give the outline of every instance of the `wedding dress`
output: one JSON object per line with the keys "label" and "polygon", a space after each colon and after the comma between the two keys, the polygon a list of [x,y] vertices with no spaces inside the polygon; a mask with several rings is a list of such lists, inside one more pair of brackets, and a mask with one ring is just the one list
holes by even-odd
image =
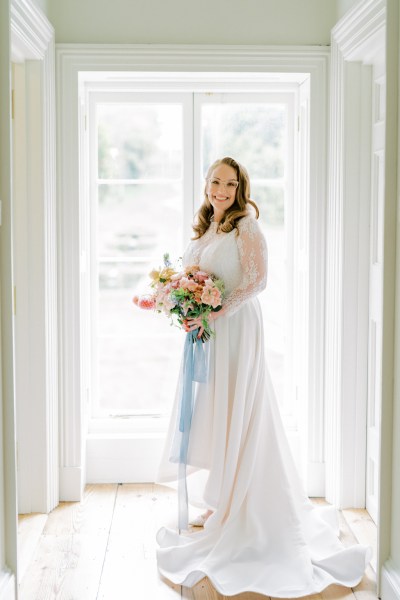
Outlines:
{"label": "wedding dress", "polygon": [[[257,295],[267,284],[267,246],[256,219],[251,214],[239,220],[239,232],[217,233],[218,224],[213,222],[201,238],[190,243],[183,257],[183,265],[194,264],[224,280],[226,288],[225,312],[214,321],[215,334],[207,344],[209,370],[207,383],[196,383],[194,410],[188,450],[187,466],[189,499],[193,504],[215,510],[201,530],[180,532],[163,526],[157,533],[157,561],[160,572],[174,583],[192,587],[206,575],[219,593],[229,596],[248,591],[275,597],[297,597],[317,593],[332,583],[352,587],[358,584],[371,557],[371,549],[361,545],[344,548],[339,540],[336,510],[319,509],[309,501],[300,482],[282,423],[269,372],[265,362],[262,314]],[[170,460],[177,421],[180,384],[178,388],[164,450],[157,477],[158,482],[172,482],[178,479],[178,465]]]}

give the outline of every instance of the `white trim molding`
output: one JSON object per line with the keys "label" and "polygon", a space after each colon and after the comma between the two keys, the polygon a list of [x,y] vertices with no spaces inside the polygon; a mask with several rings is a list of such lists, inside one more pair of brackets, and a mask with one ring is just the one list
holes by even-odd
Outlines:
{"label": "white trim molding", "polygon": [[368,360],[368,338],[369,250],[369,201],[366,211],[365,200],[368,196],[368,175],[370,171],[370,158],[363,149],[369,146],[365,122],[371,93],[368,87],[368,68],[377,52],[384,49],[386,16],[384,0],[367,0],[356,5],[332,30],[331,59],[331,107],[328,208],[327,219],[327,278],[325,366],[327,499],[339,507],[365,507],[366,408]]}
{"label": "white trim molding", "polygon": [[14,574],[10,571],[5,569],[0,572],[0,600],[16,600],[16,582]]}
{"label": "white trim molding", "polygon": [[[169,80],[179,81],[190,74],[192,80],[198,75],[204,81],[208,73],[211,77],[221,74],[224,81],[233,81],[239,76],[251,83],[259,81],[268,74],[275,74],[278,82],[280,74],[303,73],[309,76],[312,112],[310,123],[310,190],[307,214],[314,216],[307,232],[307,255],[305,265],[309,300],[309,319],[308,354],[314,362],[307,377],[306,395],[312,432],[316,432],[312,447],[312,466],[318,463],[316,471],[320,472],[324,461],[323,436],[319,435],[323,428],[323,320],[325,248],[325,203],[320,200],[326,197],[326,155],[329,48],[315,47],[224,46],[184,45],[91,45],[61,44],[56,47],[57,64],[58,148],[59,250],[60,345],[61,369],[60,393],[62,421],[61,446],[61,473],[72,468],[81,472],[81,480],[75,479],[76,488],[72,488],[71,478],[65,477],[64,492],[68,498],[77,500],[81,498],[85,474],[85,442],[90,392],[83,353],[87,350],[80,337],[83,330],[84,290],[87,284],[88,254],[85,247],[85,225],[80,218],[84,211],[81,189],[84,184],[79,168],[79,126],[84,120],[79,100],[79,77],[96,77],[96,72],[121,81],[133,74],[145,83]],[[316,493],[323,494],[323,481]]]}
{"label": "white trim molding", "polygon": [[381,575],[380,596],[381,600],[399,600],[400,596],[400,579],[399,570],[393,565],[391,561],[387,561],[382,567]]}
{"label": "white trim molding", "polygon": [[26,60],[42,60],[47,52],[49,43],[53,42],[54,34],[54,30],[42,12],[38,9],[34,3],[28,0],[12,0],[10,8],[11,10],[11,30],[12,62],[22,62]]}
{"label": "white trim molding", "polygon": [[[18,257],[18,248],[14,248],[15,276],[19,294],[16,322],[16,389],[19,492],[19,512],[50,512],[59,502],[58,443],[58,367],[56,238],[57,234],[55,174],[55,91],[54,30],[44,14],[29,0],[11,0],[11,57],[13,62],[24,63],[25,80],[22,86],[26,96],[21,102],[25,132],[18,130],[25,139],[24,155],[25,167],[15,164],[14,173],[24,171],[26,186],[21,199],[27,211],[26,228],[22,233],[25,253]],[[29,382],[28,388],[23,386],[19,395],[17,384],[23,380]],[[23,357],[18,361],[18,350],[22,348]],[[29,318],[21,325],[24,315]]]}

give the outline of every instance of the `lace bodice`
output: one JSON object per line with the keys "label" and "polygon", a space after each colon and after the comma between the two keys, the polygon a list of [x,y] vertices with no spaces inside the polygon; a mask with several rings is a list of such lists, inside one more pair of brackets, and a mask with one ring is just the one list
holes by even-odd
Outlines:
{"label": "lace bodice", "polygon": [[224,281],[226,294],[222,309],[218,314],[232,314],[238,310],[245,301],[259,293],[266,287],[267,275],[267,245],[263,234],[254,216],[246,216],[239,221],[238,236],[235,229],[228,233],[217,232],[218,224],[213,221],[205,234],[199,239],[190,242],[183,255],[183,266],[198,264],[202,270],[213,274]]}

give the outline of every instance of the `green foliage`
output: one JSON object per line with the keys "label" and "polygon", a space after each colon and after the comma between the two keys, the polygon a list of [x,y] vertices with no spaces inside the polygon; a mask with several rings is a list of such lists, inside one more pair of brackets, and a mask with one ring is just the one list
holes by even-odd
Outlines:
{"label": "green foliage", "polygon": [[266,226],[284,225],[284,191],[282,187],[271,187],[259,185],[253,187],[252,196],[258,205],[260,212],[260,221]]}
{"label": "green foliage", "polygon": [[[141,179],[163,177],[169,178],[180,177],[181,152],[177,151],[175,142],[166,133],[166,128],[168,124],[168,115],[172,119],[176,118],[176,107],[165,107],[161,109],[159,105],[122,103],[98,105],[98,174],[100,179]],[[180,120],[177,124],[178,130],[181,124]],[[170,109],[170,114],[164,114]]]}
{"label": "green foliage", "polygon": [[[273,187],[253,180],[285,178],[284,170],[286,135],[286,109],[284,105],[255,103],[242,104],[229,102],[206,104],[202,108],[203,130],[202,135],[204,169],[218,157],[225,155],[233,156],[247,167],[252,183],[251,196],[259,205],[262,221],[267,225],[284,225],[284,191],[282,186]],[[135,179],[157,177],[171,178],[180,176],[181,158],[170,144],[165,127],[165,118],[155,105],[106,104],[99,106],[98,123],[98,170],[100,179]],[[102,184],[99,188],[99,201],[101,205],[111,201],[116,204],[126,205],[129,198],[135,199],[135,207],[144,202],[141,209],[149,213],[153,209],[156,214],[159,206],[148,201],[137,184],[132,191],[121,185],[113,186],[112,193]],[[163,193],[161,188],[152,194]],[[158,217],[152,215],[150,220]]]}
{"label": "green foliage", "polygon": [[250,178],[279,178],[284,176],[284,148],[286,133],[286,111],[284,105],[258,104],[228,104],[212,104],[204,106],[203,149],[203,163],[205,169],[217,157],[221,157],[225,155],[231,156],[240,162],[248,169]]}

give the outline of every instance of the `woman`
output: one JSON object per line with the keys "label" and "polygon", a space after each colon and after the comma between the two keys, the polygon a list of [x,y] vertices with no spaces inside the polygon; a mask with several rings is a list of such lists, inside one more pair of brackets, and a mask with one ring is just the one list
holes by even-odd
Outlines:
{"label": "woman", "polygon": [[[336,511],[318,508],[311,504],[303,490],[286,439],[269,373],[265,363],[262,315],[257,295],[267,284],[267,246],[257,222],[259,210],[250,197],[250,183],[246,170],[232,158],[226,157],[212,164],[207,175],[204,200],[193,227],[195,234],[183,257],[184,265],[199,264],[200,268],[225,280],[226,298],[220,311],[210,314],[216,334],[207,344],[209,371],[207,383],[198,383],[187,457],[189,496],[191,502],[207,508],[194,525],[204,526],[183,534],[164,527],[157,533],[159,571],[172,582],[191,587],[206,575],[221,594],[232,595],[247,591],[277,597],[296,597],[317,593],[332,583],[353,587],[358,584],[370,559],[370,548],[359,545],[344,549],[338,539]],[[161,483],[178,479],[177,465],[170,461],[178,408],[178,392],[157,480]],[[202,330],[201,319],[187,319],[187,331]],[[202,482],[200,476],[206,474],[206,479]]]}

